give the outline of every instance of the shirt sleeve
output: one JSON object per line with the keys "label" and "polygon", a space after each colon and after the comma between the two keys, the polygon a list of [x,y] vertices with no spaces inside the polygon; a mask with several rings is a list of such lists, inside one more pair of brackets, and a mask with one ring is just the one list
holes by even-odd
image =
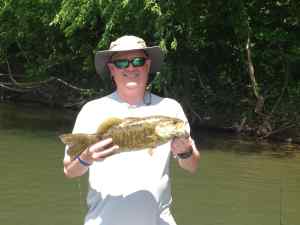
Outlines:
{"label": "shirt sleeve", "polygon": [[175,117],[180,119],[184,121],[186,125],[186,129],[189,134],[190,134],[190,127],[189,122],[183,109],[180,103],[173,99],[173,107],[172,107],[175,112],[176,112]]}

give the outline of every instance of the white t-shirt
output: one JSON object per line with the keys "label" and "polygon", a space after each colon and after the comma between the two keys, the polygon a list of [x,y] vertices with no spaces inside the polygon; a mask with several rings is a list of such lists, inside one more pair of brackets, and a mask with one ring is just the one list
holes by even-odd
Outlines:
{"label": "white t-shirt", "polygon": [[[156,147],[151,156],[146,149],[137,151],[120,153],[111,156],[102,161],[94,162],[89,169],[89,190],[87,198],[88,211],[85,220],[85,225],[176,225],[169,209],[172,200],[171,193],[169,167],[170,155],[170,142]],[[151,105],[146,105],[143,103],[133,106],[120,100],[116,92],[107,96],[88,102],[82,109],[78,115],[73,131],[73,133],[95,133],[100,123],[109,117],[142,117],[154,115],[162,115],[180,118],[187,122],[187,119],[179,103],[172,99],[166,98],[162,98],[153,94],[146,95],[146,102],[151,100]],[[187,132],[190,129],[187,123]]]}

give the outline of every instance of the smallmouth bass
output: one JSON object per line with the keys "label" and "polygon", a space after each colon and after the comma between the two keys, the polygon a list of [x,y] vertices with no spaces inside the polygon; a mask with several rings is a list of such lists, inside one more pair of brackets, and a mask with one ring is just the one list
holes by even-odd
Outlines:
{"label": "smallmouth bass", "polygon": [[112,117],[105,120],[98,128],[95,134],[71,133],[67,134],[63,134],[59,136],[62,142],[68,146],[67,154],[73,159],[78,155],[82,153],[85,149],[103,139],[112,138],[113,143],[119,146],[118,152],[132,151],[149,148],[149,153],[152,154],[152,150],[158,145],[163,144],[176,137],[187,137],[188,135],[185,125],[185,122],[177,118],[164,116],[149,116],[147,117],[127,117],[123,119]]}

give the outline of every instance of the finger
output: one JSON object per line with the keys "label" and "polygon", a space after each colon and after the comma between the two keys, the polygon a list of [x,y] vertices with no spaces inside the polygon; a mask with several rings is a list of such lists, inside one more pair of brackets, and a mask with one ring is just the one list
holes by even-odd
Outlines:
{"label": "finger", "polygon": [[172,152],[176,154],[182,151],[182,147],[181,144],[180,144],[177,142],[173,142],[171,146],[171,148]]}
{"label": "finger", "polygon": [[188,144],[188,140],[183,138],[177,138],[173,140],[172,145],[173,147],[177,148],[181,148]]}
{"label": "finger", "polygon": [[105,158],[110,156],[116,153],[117,148],[115,147],[111,147],[111,148],[104,150],[100,152],[95,152],[93,155],[93,157],[95,161],[99,161],[105,159]]}
{"label": "finger", "polygon": [[172,152],[176,154],[184,152],[188,149],[191,148],[192,144],[192,141],[190,139],[182,138],[178,138],[172,142],[171,145]]}
{"label": "finger", "polygon": [[98,142],[90,147],[90,152],[97,152],[105,150],[107,148],[108,148],[109,145],[112,145],[112,138],[109,138],[102,140]]}
{"label": "finger", "polygon": [[98,152],[94,152],[92,157],[93,157],[94,160],[102,160],[107,157],[112,155],[112,154],[116,153],[116,152],[119,148],[119,146],[115,145],[111,147],[104,150]]}

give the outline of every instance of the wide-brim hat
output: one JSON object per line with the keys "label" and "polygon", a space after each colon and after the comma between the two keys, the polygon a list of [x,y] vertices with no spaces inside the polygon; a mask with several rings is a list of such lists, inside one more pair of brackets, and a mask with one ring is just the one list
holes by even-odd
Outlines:
{"label": "wide-brim hat", "polygon": [[162,51],[159,46],[155,46],[147,47],[145,41],[138,37],[125,35],[127,36],[123,36],[112,42],[111,41],[110,47],[108,50],[98,51],[96,52],[95,57],[95,65],[97,73],[101,75],[104,74],[109,74],[108,68],[107,67],[107,63],[111,58],[112,55],[118,52],[124,52],[136,50],[144,50],[148,56],[151,60],[150,73],[155,73],[159,71],[163,62],[164,57]]}

